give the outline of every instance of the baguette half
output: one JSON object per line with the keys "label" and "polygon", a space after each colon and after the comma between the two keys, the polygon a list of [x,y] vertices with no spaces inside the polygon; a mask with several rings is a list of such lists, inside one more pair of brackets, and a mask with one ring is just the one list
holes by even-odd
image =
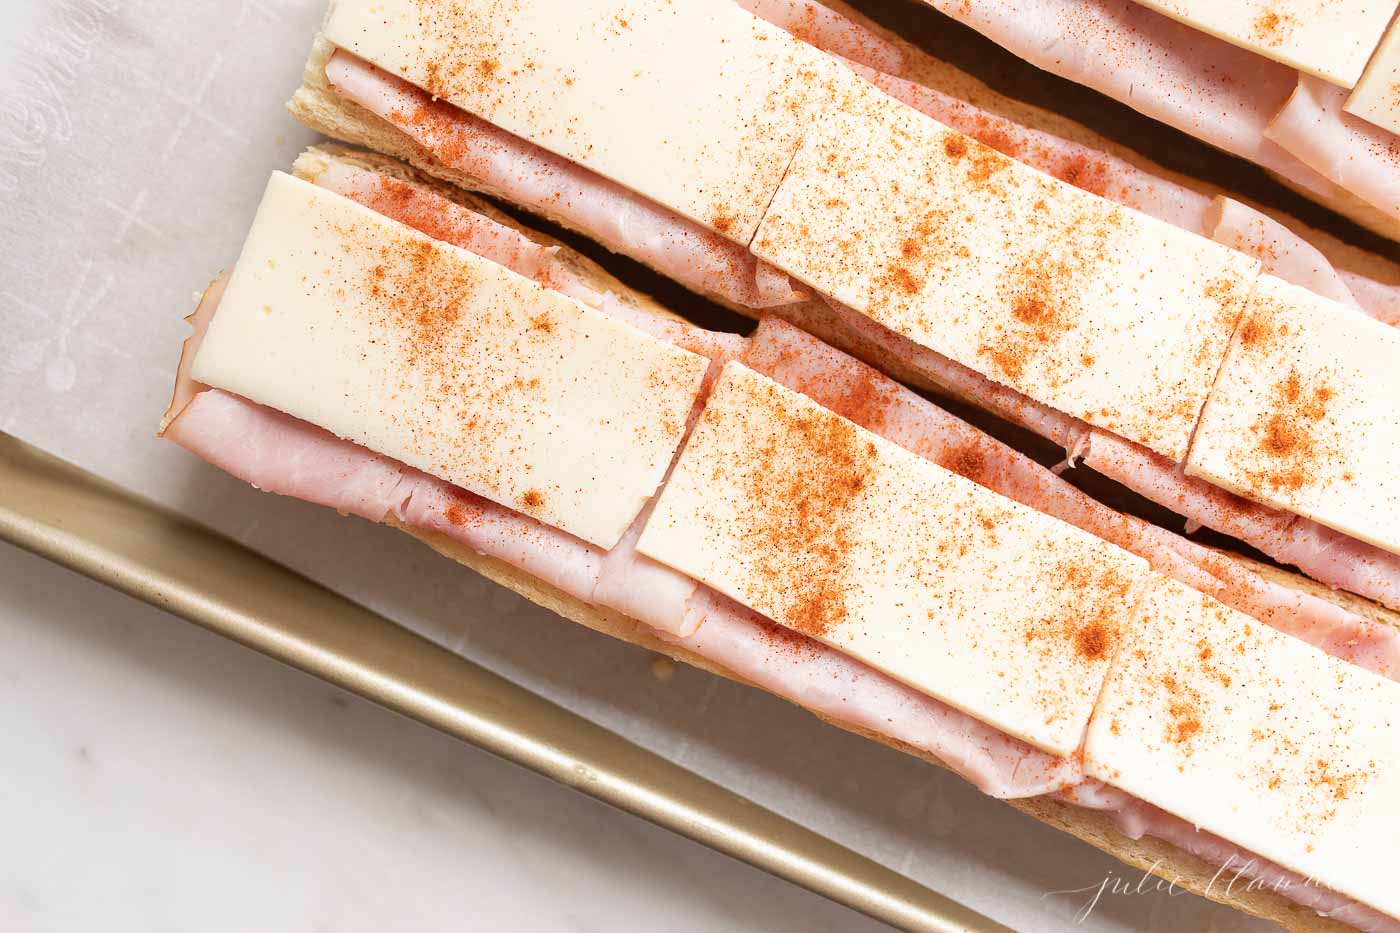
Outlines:
{"label": "baguette half", "polygon": [[[1182,888],[1297,931],[1349,930],[1270,890],[1224,884],[1217,868],[1162,841],[1147,837],[1136,841],[1121,833],[1108,816],[1047,797],[1007,801],[1018,809],[1144,871],[1150,871]],[[753,684],[733,672],[655,635],[649,628],[624,615],[583,602],[502,561],[479,554],[441,534],[402,525],[391,518],[386,522],[402,529],[443,554],[553,612],[592,629],[739,682]],[[560,247],[557,255],[594,288],[608,290],[635,307],[672,319],[679,319],[647,295],[630,288],[595,263],[549,237],[527,228],[480,198],[382,155],[327,144],[310,150],[297,161],[298,174],[314,176],[318,166],[337,161],[379,172],[428,189],[514,228],[540,244]],[[1363,608],[1369,617],[1400,626],[1400,615],[1356,597],[1336,593],[1291,573],[1235,557],[1260,574],[1356,609]],[[887,737],[820,716],[839,726],[942,767],[941,760]]]}

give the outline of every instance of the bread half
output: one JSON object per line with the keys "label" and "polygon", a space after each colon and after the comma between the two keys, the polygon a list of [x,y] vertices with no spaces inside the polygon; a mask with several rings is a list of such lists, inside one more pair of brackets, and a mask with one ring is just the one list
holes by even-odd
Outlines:
{"label": "bread half", "polygon": [[[1135,841],[1119,831],[1107,815],[1048,798],[1031,798],[1007,801],[1021,811],[1074,836],[1136,868],[1153,873],[1179,887],[1296,931],[1339,931],[1351,928],[1324,918],[1270,890],[1228,884],[1229,874],[1164,842],[1148,837]],[[481,555],[443,535],[403,525],[391,518],[386,522],[400,528],[444,555],[557,614],[602,633],[739,682],[753,684],[725,668],[656,636],[650,628],[624,615],[583,602],[502,561]],[[297,174],[314,176],[319,166],[338,161],[379,172],[431,190],[522,232],[537,243],[560,247],[556,255],[595,288],[610,291],[633,306],[669,318],[679,318],[650,297],[627,286],[596,263],[546,235],[525,226],[481,198],[384,155],[331,144],[310,149],[297,161]],[[1298,575],[1232,555],[1251,569],[1276,581],[1305,590],[1392,625],[1400,625],[1400,615],[1349,594],[1336,593]],[[943,768],[940,759],[890,738],[822,716],[829,722]],[[370,124],[359,128],[348,104],[333,112],[347,122],[346,135],[359,134],[372,137],[377,130]],[[391,140],[402,152],[404,137],[393,132]]]}

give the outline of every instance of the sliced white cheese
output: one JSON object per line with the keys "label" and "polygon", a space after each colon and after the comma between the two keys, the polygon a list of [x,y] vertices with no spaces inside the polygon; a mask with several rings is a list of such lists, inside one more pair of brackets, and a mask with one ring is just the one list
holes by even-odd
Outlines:
{"label": "sliced white cheese", "polygon": [[425,0],[337,0],[323,30],[330,41],[434,94],[517,135],[591,169],[741,243],[747,244],[817,101],[827,101],[833,81],[841,87],[858,83],[848,68],[727,0]]}
{"label": "sliced white cheese", "polygon": [[1400,685],[1337,659],[1175,582],[1163,578],[1141,601],[1147,622],[1116,657],[1087,735],[1084,755],[1086,772],[1246,849],[1393,916],[1400,917],[1400,887],[1394,881],[1394,857],[1400,837]]}
{"label": "sliced white cheese", "polygon": [[1400,331],[1340,304],[1266,274],[1262,275],[1207,403],[1185,468],[1188,475],[1200,476],[1251,499],[1300,514],[1359,539],[1400,554]]}
{"label": "sliced white cheese", "polygon": [[1077,749],[1114,647],[1136,627],[1136,592],[1149,571],[1144,561],[1065,523],[989,491],[874,434],[740,364],[726,366],[639,540],[639,551],[702,581],[788,628],[810,635],[904,682],[1046,751],[1066,755]]}
{"label": "sliced white cheese", "polygon": [[591,310],[477,255],[425,236],[341,196],[282,173],[274,173],[194,365],[193,378],[273,407],[604,547],[614,545],[660,482],[681,438],[708,361]]}
{"label": "sliced white cheese", "polygon": [[754,253],[878,323],[1027,395],[1178,460],[1185,456],[1188,440],[1260,263],[1252,258],[1050,178],[891,100],[880,112],[832,114],[813,128],[793,162],[754,240]]}
{"label": "sliced white cheese", "polygon": [[1346,88],[1357,82],[1396,7],[1396,0],[1137,0],[1143,4],[1220,39]]}
{"label": "sliced white cheese", "polygon": [[1344,110],[1393,133],[1400,134],[1400,19],[1396,20],[1381,43],[1344,106]]}

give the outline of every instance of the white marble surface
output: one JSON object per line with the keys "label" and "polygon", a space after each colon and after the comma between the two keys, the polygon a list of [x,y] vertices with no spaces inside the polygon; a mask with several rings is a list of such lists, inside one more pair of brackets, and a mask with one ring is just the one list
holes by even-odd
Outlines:
{"label": "white marble surface", "polygon": [[[234,257],[270,169],[285,166],[311,137],[283,112],[322,9],[321,0],[0,0],[0,428],[190,514],[426,635],[670,758],[1022,930],[1059,930],[1072,923],[1087,894],[1049,894],[1139,879],[1114,860],[1025,817],[928,765],[834,729],[769,696],[686,669],[658,684],[644,653],[557,619],[391,530],[258,492],[152,436],[167,397],[191,294]],[[632,928],[862,929],[859,918],[352,700],[337,706],[329,689],[11,550],[0,550],[0,834],[0,931],[97,927],[141,930],[398,928],[482,918],[481,926]],[[1109,896],[1082,924],[1087,931],[1259,930],[1259,925],[1188,895]]]}
{"label": "white marble surface", "polygon": [[553,931],[876,930],[878,923],[471,748],[4,544],[0,546],[0,732],[5,744],[0,783],[0,931],[362,931],[458,929]]}

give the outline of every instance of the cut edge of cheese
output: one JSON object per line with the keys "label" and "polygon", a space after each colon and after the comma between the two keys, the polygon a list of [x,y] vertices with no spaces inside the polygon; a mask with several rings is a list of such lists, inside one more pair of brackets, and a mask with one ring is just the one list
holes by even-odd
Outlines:
{"label": "cut edge of cheese", "polygon": [[473,253],[433,239],[325,189],[277,171],[272,175],[220,305],[194,361],[194,379],[267,405],[603,547],[613,547],[658,487],[680,442],[709,361],[608,317]]}
{"label": "cut edge of cheese", "polygon": [[725,367],[640,537],[638,551],[704,583],[779,624],[827,644],[940,701],[1052,754],[1069,755],[1078,748],[1112,652],[1137,624],[1135,592],[1149,569],[1145,561],[1070,525],[994,493],[890,442],[735,361]]}

